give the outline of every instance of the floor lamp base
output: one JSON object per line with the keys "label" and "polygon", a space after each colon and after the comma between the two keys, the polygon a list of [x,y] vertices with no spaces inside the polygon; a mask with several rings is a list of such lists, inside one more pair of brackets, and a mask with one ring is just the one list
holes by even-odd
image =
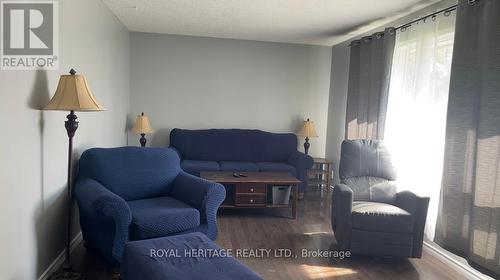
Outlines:
{"label": "floor lamp base", "polygon": [[82,280],[83,278],[81,273],[76,271],[71,268],[71,266],[66,266],[62,265],[64,266],[59,270],[55,272],[54,273],[50,278],[50,280]]}

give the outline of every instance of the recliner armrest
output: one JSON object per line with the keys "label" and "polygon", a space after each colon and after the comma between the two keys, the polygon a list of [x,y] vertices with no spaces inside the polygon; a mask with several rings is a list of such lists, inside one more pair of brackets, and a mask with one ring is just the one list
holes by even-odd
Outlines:
{"label": "recliner armrest", "polygon": [[410,191],[401,191],[396,194],[396,198],[394,203],[395,205],[396,206],[409,212],[412,214],[416,214],[421,210],[422,206],[427,206],[425,207],[426,209],[430,198],[428,197],[421,197]]}
{"label": "recliner armrest", "polygon": [[332,227],[336,227],[336,223],[342,223],[350,226],[351,221],[351,217],[353,197],[353,191],[347,185],[343,184],[339,184],[334,187],[332,199]]}
{"label": "recliner armrest", "polygon": [[394,204],[399,207],[409,212],[413,215],[414,221],[413,245],[412,256],[416,258],[420,258],[422,254],[423,238],[427,214],[430,197],[421,197],[409,191],[403,191],[396,194],[396,199]]}
{"label": "recliner armrest", "polygon": [[353,198],[353,192],[347,185],[343,184],[339,184],[334,187],[332,198],[332,211],[331,215],[332,223],[332,230],[334,231],[337,242],[340,250],[348,250],[350,247],[350,238],[352,226],[351,217]]}

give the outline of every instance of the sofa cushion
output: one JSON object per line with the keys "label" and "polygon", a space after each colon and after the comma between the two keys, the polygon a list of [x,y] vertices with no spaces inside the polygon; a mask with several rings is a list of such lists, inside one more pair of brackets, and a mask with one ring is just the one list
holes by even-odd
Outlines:
{"label": "sofa cushion", "polygon": [[200,214],[198,210],[182,202],[170,197],[165,196],[148,199],[137,200],[128,202],[132,215],[132,223],[130,229],[130,233],[133,239],[137,240],[165,236],[171,234],[188,230],[196,227],[200,225]]}
{"label": "sofa cushion", "polygon": [[368,230],[386,232],[413,233],[413,216],[408,212],[398,207],[389,204],[374,202],[356,201],[358,202],[353,202],[351,218],[352,218],[352,227],[355,229]]}
{"label": "sofa cushion", "polygon": [[219,163],[215,161],[192,160],[183,160],[181,163],[181,168],[188,173],[189,173],[196,176],[200,176],[200,172],[203,171],[219,171],[220,169]]}
{"label": "sofa cushion", "polygon": [[259,169],[258,165],[252,162],[238,161],[220,161],[219,163],[222,171],[242,171],[253,172],[257,172],[260,170]]}
{"label": "sofa cushion", "polygon": [[291,174],[295,176],[296,174],[296,168],[290,164],[277,162],[258,162],[257,164],[259,168],[260,171],[277,172],[288,172]]}

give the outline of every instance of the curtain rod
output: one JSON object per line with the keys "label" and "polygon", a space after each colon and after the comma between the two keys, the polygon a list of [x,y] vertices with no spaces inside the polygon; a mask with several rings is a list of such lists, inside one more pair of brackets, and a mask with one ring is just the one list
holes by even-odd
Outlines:
{"label": "curtain rod", "polygon": [[394,29],[397,30],[411,26],[412,24],[428,18],[431,17],[435,16],[441,13],[447,13],[456,10],[458,5],[452,5],[452,6],[445,8],[435,12],[421,17],[417,19],[404,24],[399,26]]}
{"label": "curtain rod", "polygon": [[[456,4],[445,8],[444,8],[435,12],[418,18],[414,20],[407,23],[401,25],[395,28],[394,27],[394,31],[404,29],[409,27],[413,24],[415,23],[437,15],[441,13],[448,13],[453,11],[457,9],[458,4]],[[476,1],[477,0],[467,0],[469,1],[469,5],[473,5]],[[352,41],[350,42],[348,46],[349,48],[352,44]],[[381,33],[383,32],[378,32]],[[359,40],[361,39],[356,39]]]}

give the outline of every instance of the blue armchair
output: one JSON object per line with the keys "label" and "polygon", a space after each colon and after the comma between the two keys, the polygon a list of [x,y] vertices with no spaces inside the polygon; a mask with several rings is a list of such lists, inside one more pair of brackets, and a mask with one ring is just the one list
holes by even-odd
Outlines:
{"label": "blue armchair", "polygon": [[78,177],[75,184],[74,193],[80,212],[80,223],[85,243],[91,248],[96,250],[111,264],[121,264],[124,247],[129,240],[140,240],[191,232],[202,232],[212,239],[216,239],[217,233],[216,213],[218,208],[225,198],[225,190],[223,186],[186,173],[181,168],[178,153],[168,148],[119,147],[121,148],[95,148],[85,151],[80,158]]}

